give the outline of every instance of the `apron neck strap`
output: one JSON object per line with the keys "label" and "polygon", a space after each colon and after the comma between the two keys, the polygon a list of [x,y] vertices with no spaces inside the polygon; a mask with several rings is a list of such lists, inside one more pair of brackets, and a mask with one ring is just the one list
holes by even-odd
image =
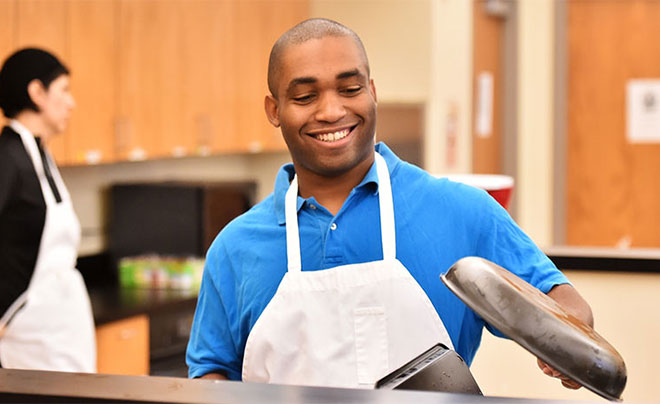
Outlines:
{"label": "apron neck strap", "polygon": [[[396,245],[394,215],[391,185],[389,173],[387,165],[383,157],[376,152],[375,155],[375,161],[379,185],[379,198],[381,233],[384,260],[395,259],[396,255]],[[289,272],[301,272],[301,264],[300,240],[297,215],[298,181],[295,175],[285,196],[285,209],[286,231],[287,253],[287,267]]]}
{"label": "apron neck strap", "polygon": [[285,196],[285,209],[286,231],[287,255],[287,267],[289,272],[301,272],[301,264],[300,243],[298,227],[297,212],[298,182],[297,175],[295,175]]}
{"label": "apron neck strap", "polygon": [[381,232],[383,252],[383,259],[396,259],[396,248],[395,229],[393,201],[390,177],[387,165],[384,159],[379,153],[375,153],[375,159],[379,183],[379,199]]}

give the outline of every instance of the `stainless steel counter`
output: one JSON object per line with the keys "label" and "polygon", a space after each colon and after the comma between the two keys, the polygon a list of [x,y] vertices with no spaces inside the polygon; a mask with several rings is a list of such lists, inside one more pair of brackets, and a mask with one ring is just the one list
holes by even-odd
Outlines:
{"label": "stainless steel counter", "polygon": [[306,403],[422,403],[560,403],[557,401],[488,397],[432,392],[393,390],[363,390],[273,385],[222,381],[192,380],[182,378],[90,374],[0,369],[0,402],[81,402],[148,403],[152,402],[175,403],[283,403],[291,404]]}

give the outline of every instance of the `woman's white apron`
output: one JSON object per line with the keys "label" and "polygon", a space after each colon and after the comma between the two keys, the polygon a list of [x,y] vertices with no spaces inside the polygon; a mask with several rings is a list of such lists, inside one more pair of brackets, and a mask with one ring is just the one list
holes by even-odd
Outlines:
{"label": "woman's white apron", "polygon": [[6,368],[35,369],[80,372],[96,372],[96,361],[95,330],[89,297],[82,277],[75,267],[80,236],[80,225],[73,209],[70,196],[55,165],[50,158],[46,159],[62,200],[58,204],[48,183],[37,144],[31,133],[14,120],[10,125],[20,136],[38,176],[46,205],[46,217],[35,268],[27,290],[16,300],[0,320],[0,329],[4,329],[0,341],[0,363]]}

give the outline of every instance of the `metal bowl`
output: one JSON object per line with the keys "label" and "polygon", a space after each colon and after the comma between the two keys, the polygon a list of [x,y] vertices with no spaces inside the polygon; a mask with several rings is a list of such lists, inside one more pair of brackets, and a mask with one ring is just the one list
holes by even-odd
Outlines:
{"label": "metal bowl", "polygon": [[476,257],[466,257],[457,261],[441,279],[446,286],[467,305],[480,315],[483,319],[552,367],[604,398],[619,401],[627,379],[624,361],[618,352],[602,337],[589,326],[563,309],[557,302],[507,270],[487,260]]}

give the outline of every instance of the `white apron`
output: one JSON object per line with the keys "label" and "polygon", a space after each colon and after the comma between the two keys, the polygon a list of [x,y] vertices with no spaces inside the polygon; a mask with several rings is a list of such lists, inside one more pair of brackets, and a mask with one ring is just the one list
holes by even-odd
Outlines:
{"label": "white apron", "polygon": [[57,203],[46,177],[37,144],[30,132],[14,120],[10,125],[19,134],[37,173],[46,205],[46,214],[44,227],[34,271],[27,290],[16,300],[0,320],[0,329],[5,328],[0,340],[0,362],[4,368],[34,369],[79,372],[96,372],[96,361],[95,330],[89,297],[83,280],[75,265],[80,237],[80,225],[73,209],[69,195],[56,167],[48,157],[47,162],[63,201]]}
{"label": "white apron", "polygon": [[244,354],[242,377],[244,381],[354,388],[372,388],[378,380],[439,342],[453,348],[445,327],[424,291],[396,257],[394,216],[389,172],[384,160],[377,152],[375,156],[379,181],[379,197],[383,260],[357,264],[345,265],[318,271],[301,271],[300,243],[296,210],[298,190],[297,177],[294,178],[286,195],[285,206],[288,269],[274,296],[256,322],[248,337]]}

